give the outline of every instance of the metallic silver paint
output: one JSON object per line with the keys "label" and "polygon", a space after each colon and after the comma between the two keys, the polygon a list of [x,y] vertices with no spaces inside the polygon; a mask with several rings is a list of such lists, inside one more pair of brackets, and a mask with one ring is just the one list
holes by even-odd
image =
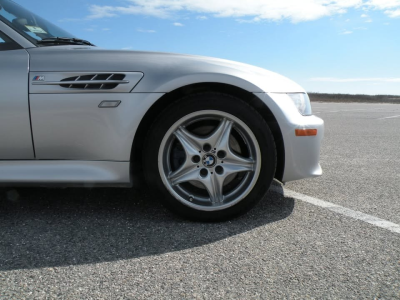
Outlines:
{"label": "metallic silver paint", "polygon": [[[148,94],[129,93],[119,94],[115,93],[103,94],[96,93],[92,94],[30,94],[33,133],[35,140],[35,151],[38,159],[100,160],[109,161],[130,161],[132,143],[138,126],[145,113],[163,94],[146,93]],[[103,100],[121,101],[120,105],[113,109],[103,109],[98,107]]]}
{"label": "metallic silver paint", "polygon": [[[285,151],[285,166],[284,175],[282,181],[287,182],[305,178],[314,177],[322,175],[322,170],[319,164],[320,148],[322,140],[324,136],[324,121],[316,116],[302,116],[298,111],[296,107],[288,95],[276,93],[261,94],[255,94],[266,103],[269,103],[269,107],[277,120],[283,136]],[[303,137],[299,137],[295,136],[295,129],[308,129],[306,128],[319,130],[317,136]]]}
{"label": "metallic silver paint", "polygon": [[[94,160],[121,161],[129,164],[131,148],[137,128],[148,109],[164,94],[189,84],[211,82],[229,84],[253,93],[267,105],[273,113],[282,131],[285,148],[285,168],[283,182],[320,175],[322,171],[318,163],[320,143],[323,137],[323,121],[315,116],[309,117],[301,116],[292,102],[288,101],[286,93],[303,93],[304,89],[292,81],[280,75],[260,68],[226,60],[181,54],[129,51],[116,51],[87,46],[67,46],[37,47],[0,21],[0,30],[13,39],[28,51],[30,72],[28,83],[28,56],[23,50],[11,51],[0,51],[1,80],[0,89],[2,96],[0,100],[0,159],[34,159],[30,131],[28,104],[28,86],[30,91],[33,138],[38,159],[55,159],[90,160],[101,169],[103,164]],[[56,81],[79,74],[91,74],[100,72],[109,73],[128,73],[133,74],[129,84],[121,84],[116,89],[104,91],[67,89],[54,85],[31,85],[33,76],[45,76],[47,81]],[[317,128],[319,132],[317,137],[294,137],[295,128]],[[120,106],[114,109],[105,110],[98,107],[99,103],[105,100],[122,101]],[[130,175],[128,169],[118,169],[119,175],[115,177],[109,176],[110,184]],[[29,173],[33,166],[29,164],[17,164],[23,179],[24,172]],[[44,168],[36,168],[38,178],[46,178]],[[48,162],[39,162],[34,166],[47,166]]]}
{"label": "metallic silver paint", "polygon": [[30,124],[28,96],[28,68],[29,56],[25,49],[18,50],[0,51],[0,144],[0,160],[9,159],[33,159],[34,157]]}
{"label": "metallic silver paint", "polygon": [[128,186],[130,183],[130,178],[129,174],[130,162],[89,161],[33,161],[0,161],[0,183],[38,184],[42,185],[63,184],[75,185],[86,184],[86,186],[93,186],[93,184],[107,184],[112,183],[116,185],[124,185]]}
{"label": "metallic silver paint", "polygon": [[28,50],[31,55],[31,70],[36,75],[41,75],[37,72],[80,72],[84,71],[97,72],[109,72],[117,70],[121,72],[141,72],[146,75],[132,92],[160,92],[165,93],[186,85],[204,82],[216,82],[234,85],[251,92],[304,92],[304,89],[292,81],[278,74],[253,66],[241,63],[220,59],[190,55],[166,53],[112,50],[107,50],[94,47],[74,46],[59,46],[55,47],[49,47],[33,48]]}

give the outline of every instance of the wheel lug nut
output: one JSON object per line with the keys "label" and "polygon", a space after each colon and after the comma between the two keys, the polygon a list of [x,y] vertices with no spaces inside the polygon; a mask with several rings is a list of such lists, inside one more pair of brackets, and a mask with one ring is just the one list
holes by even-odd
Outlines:
{"label": "wheel lug nut", "polygon": [[212,148],[211,145],[207,144],[205,144],[204,146],[203,144],[203,149],[205,152],[209,152]]}
{"label": "wheel lug nut", "polygon": [[192,157],[192,162],[197,163],[199,163],[201,159],[200,156],[196,155]]}
{"label": "wheel lug nut", "polygon": [[215,169],[215,172],[220,175],[223,174],[224,170],[223,167],[219,166],[218,165]]}
{"label": "wheel lug nut", "polygon": [[205,177],[208,175],[208,170],[204,168],[200,170],[200,176],[204,178]]}
{"label": "wheel lug nut", "polygon": [[226,152],[222,150],[219,150],[217,154],[218,158],[222,159],[226,157]]}

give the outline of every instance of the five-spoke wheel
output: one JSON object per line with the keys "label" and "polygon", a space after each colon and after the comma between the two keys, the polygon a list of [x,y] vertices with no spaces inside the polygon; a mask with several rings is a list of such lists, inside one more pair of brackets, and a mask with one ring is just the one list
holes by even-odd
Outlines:
{"label": "five-spoke wheel", "polygon": [[164,196],[161,200],[170,209],[186,217],[203,220],[221,220],[243,213],[256,203],[263,198],[269,187],[275,171],[275,147],[271,133],[267,124],[257,112],[241,100],[230,96],[213,93],[207,93],[187,97],[170,106],[157,120],[150,131],[145,148],[145,174],[148,182],[162,191]]}
{"label": "five-spoke wheel", "polygon": [[171,193],[183,203],[196,209],[210,211],[223,209],[233,205],[245,197],[254,185],[257,180],[260,168],[260,151],[258,143],[254,135],[246,124],[236,117],[225,112],[213,110],[205,110],[189,114],[178,120],[167,132],[159,148],[159,170],[165,185]]}

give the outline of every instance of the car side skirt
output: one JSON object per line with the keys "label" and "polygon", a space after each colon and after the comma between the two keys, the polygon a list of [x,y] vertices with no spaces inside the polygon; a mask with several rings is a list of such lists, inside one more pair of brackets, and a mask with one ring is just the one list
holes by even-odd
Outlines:
{"label": "car side skirt", "polygon": [[131,187],[132,183],[130,177],[130,162],[94,161],[79,161],[45,160],[39,160],[31,161],[0,161],[0,185],[5,186],[63,186],[96,187],[101,186],[124,187]]}

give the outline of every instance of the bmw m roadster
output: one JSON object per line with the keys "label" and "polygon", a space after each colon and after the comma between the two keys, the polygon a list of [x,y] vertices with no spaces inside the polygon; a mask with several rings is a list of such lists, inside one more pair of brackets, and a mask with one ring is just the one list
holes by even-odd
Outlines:
{"label": "bmw m roadster", "polygon": [[180,54],[113,50],[101,49],[61,29],[10,0],[0,0],[0,185],[70,186],[95,187],[101,186],[130,187],[146,182],[157,194],[160,201],[172,211],[186,218],[211,221],[228,219],[246,212],[265,196],[274,178],[284,182],[322,175],[319,159],[320,144],[324,133],[323,121],[312,114],[309,97],[302,87],[281,75],[253,66],[220,59]]}

